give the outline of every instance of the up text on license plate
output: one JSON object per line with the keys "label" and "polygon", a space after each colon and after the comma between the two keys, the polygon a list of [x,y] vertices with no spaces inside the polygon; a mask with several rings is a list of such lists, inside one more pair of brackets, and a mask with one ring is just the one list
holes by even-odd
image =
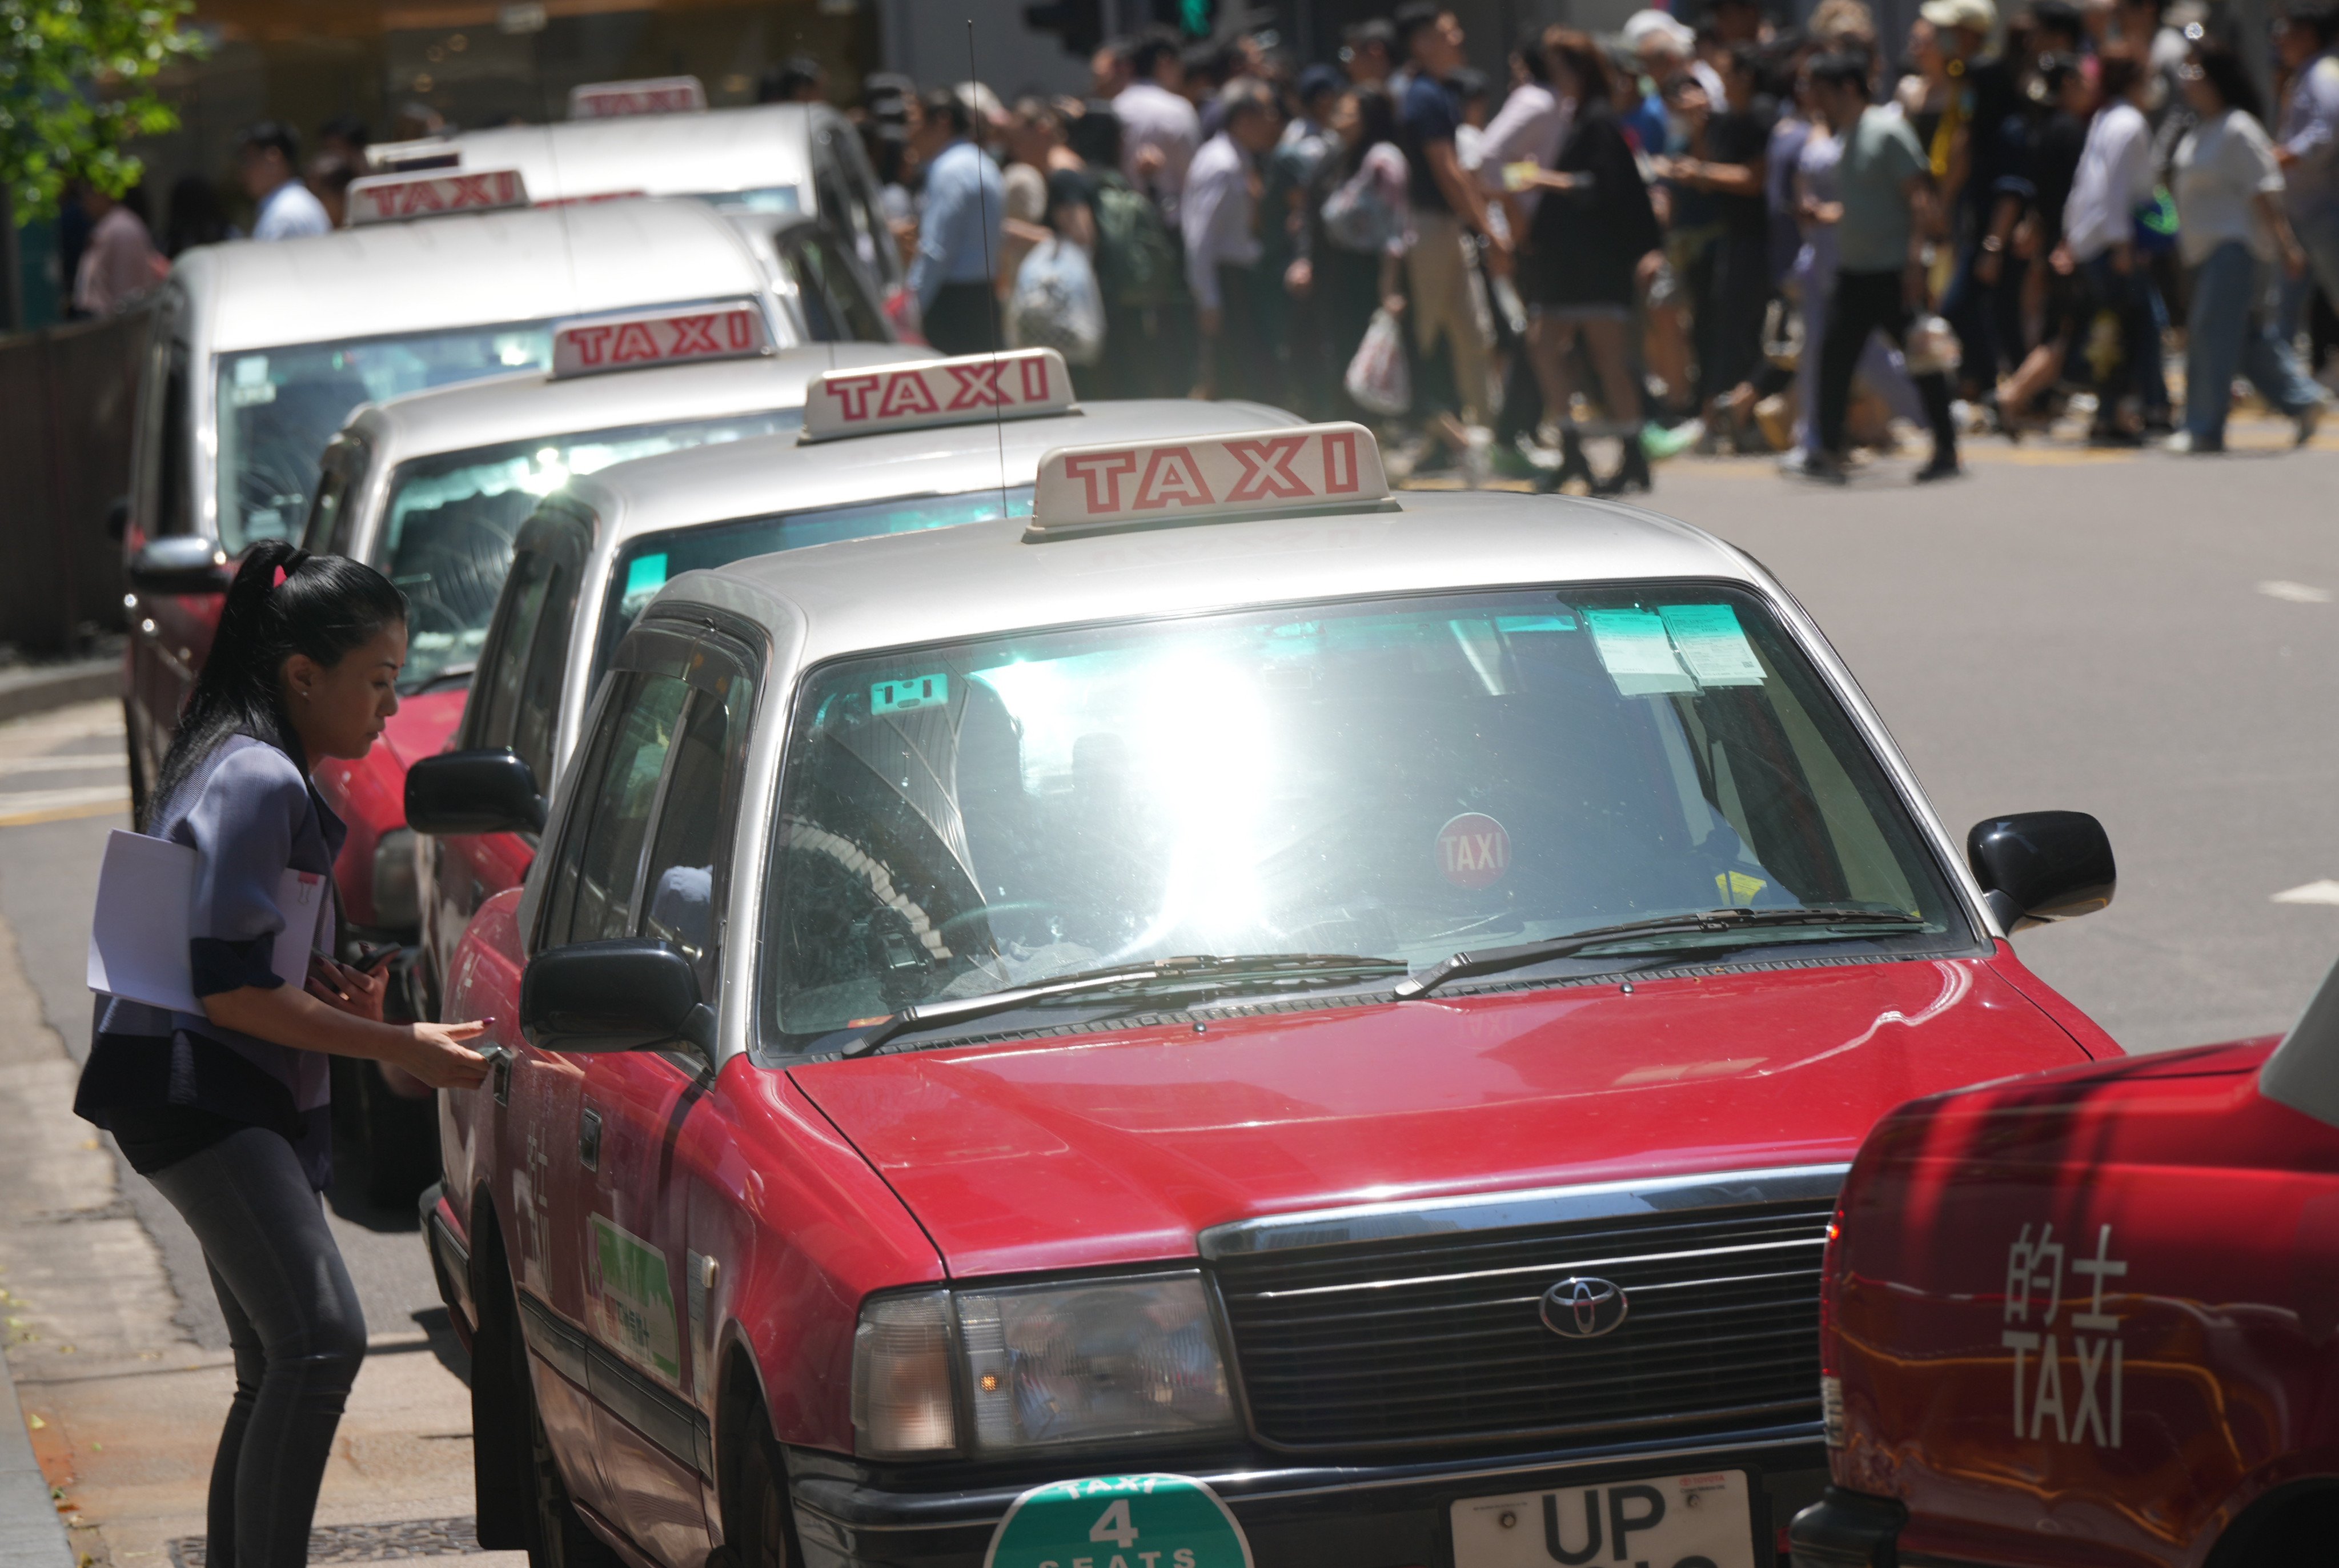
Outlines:
{"label": "up text on license plate", "polygon": [[1456,1568],[1755,1568],[1747,1478],[1742,1471],[1724,1471],[1456,1501],[1450,1509]]}

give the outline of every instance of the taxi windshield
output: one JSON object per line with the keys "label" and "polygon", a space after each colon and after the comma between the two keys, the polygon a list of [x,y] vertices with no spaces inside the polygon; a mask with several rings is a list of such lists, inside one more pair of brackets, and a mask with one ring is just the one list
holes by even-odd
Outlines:
{"label": "taxi windshield", "polygon": [[[1972,942],[1935,862],[1862,736],[1759,598],[1730,587],[1674,585],[1424,597],[1022,635],[840,661],[812,671],[800,688],[786,755],[770,884],[763,1006],[787,1049],[903,1009],[1170,957],[1338,953],[1423,968],[1453,953],[1721,906],[1873,910],[1917,917],[1906,925],[1774,929],[1732,941],[1845,953],[1936,952]],[[1562,964],[1564,974],[1617,966],[1606,952]],[[1078,1006],[1124,1005],[1083,991]],[[1064,1022],[1060,1004],[1030,1027]]]}
{"label": "taxi windshield", "polygon": [[786,409],[530,439],[410,460],[391,475],[386,508],[372,553],[375,563],[410,597],[410,656],[400,685],[410,692],[469,669],[478,657],[513,550],[514,537],[538,500],[573,476],[678,449],[793,430],[801,425],[801,410]]}
{"label": "taxi windshield", "polygon": [[644,535],[627,542],[616,558],[602,617],[592,676],[597,684],[621,639],[654,596],[670,578],[687,571],[716,568],[746,557],[828,543],[1031,515],[1032,486],[1026,485],[959,494],[912,496],[784,513],[732,523]]}
{"label": "taxi windshield", "polygon": [[550,365],[550,327],[538,323],[458,330],[369,340],[304,345],[220,355],[216,362],[219,509],[221,541],[231,555],[267,539],[298,539],[306,518],[324,449],[355,408],[413,391]]}

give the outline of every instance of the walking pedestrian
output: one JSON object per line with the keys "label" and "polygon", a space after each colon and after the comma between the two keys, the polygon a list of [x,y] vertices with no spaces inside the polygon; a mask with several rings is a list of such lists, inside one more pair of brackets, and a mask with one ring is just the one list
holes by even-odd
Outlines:
{"label": "walking pedestrian", "polygon": [[[1485,129],[1476,176],[1490,201],[1489,222],[1500,218],[1515,248],[1525,242],[1543,192],[1529,181],[1530,172],[1547,171],[1554,165],[1569,129],[1573,108],[1550,87],[1543,28],[1531,27],[1523,32],[1510,52],[1510,86],[1499,111]],[[1491,451],[1491,466],[1498,476],[1515,478],[1538,478],[1542,471],[1526,450],[1545,414],[1532,350],[1521,341],[1509,351]],[[1505,310],[1524,310],[1524,294],[1514,291]],[[1500,301],[1504,283],[1498,279],[1490,291]]]}
{"label": "walking pedestrian", "polygon": [[317,921],[319,931],[300,948],[331,951],[336,940],[329,891],[306,911],[284,907],[280,890],[295,871],[329,883],[345,830],[308,776],[326,758],[362,758],[399,705],[393,683],[407,654],[407,606],[400,591],[369,567],[269,540],[248,553],[227,595],[214,640],[157,780],[146,833],[192,850],[196,867],[187,961],[199,1011],[188,1014],[104,996],[75,1102],[76,1113],[110,1131],[134,1170],[153,1183],[195,1233],[228,1327],[237,1384],[212,1472],[207,1508],[208,1560],[222,1568],[292,1568],[306,1563],[310,1526],[333,1435],[368,1342],[359,1300],[318,1200],[330,1175],[329,1057],[369,1058],[393,1064],[437,1089],[476,1088],[489,1066],[469,1046],[484,1024],[382,1022],[383,976],[313,956],[304,987],[279,978],[271,958],[287,924]]}
{"label": "walking pedestrian", "polygon": [[1461,425],[1480,423],[1492,400],[1491,361],[1487,326],[1480,321],[1470,286],[1469,246],[1485,243],[1499,269],[1508,263],[1508,246],[1490,230],[1485,196],[1460,166],[1455,141],[1461,113],[1445,82],[1463,64],[1464,32],[1454,13],[1435,0],[1412,0],[1395,14],[1397,44],[1408,65],[1398,104],[1400,133],[1408,165],[1408,196],[1414,236],[1406,268],[1414,345],[1422,368],[1416,379],[1416,406],[1432,427],[1433,439],[1453,460],[1468,461],[1472,451]]}
{"label": "walking pedestrian", "polygon": [[1002,248],[1005,206],[1003,181],[997,166],[971,138],[971,114],[958,94],[942,88],[923,94],[910,146],[926,170],[916,251],[909,268],[908,287],[918,301],[926,340],[945,355],[991,352],[1001,347],[994,271]]}
{"label": "walking pedestrian", "polygon": [[275,121],[262,121],[245,129],[237,145],[238,175],[246,192],[258,206],[252,239],[272,241],[330,233],[331,225],[328,212],[301,179],[299,139],[291,127]]}
{"label": "walking pedestrian", "polygon": [[2293,231],[2310,261],[2307,275],[2286,280],[2282,293],[2280,331],[2291,340],[2307,330],[2311,306],[2318,287],[2326,300],[2339,304],[2339,6],[2327,0],[2304,0],[2282,20],[2276,37],[2277,56],[2291,80],[2276,136],[2275,156],[2285,179],[2285,205]]}
{"label": "walking pedestrian", "polygon": [[2021,364],[1999,390],[1999,429],[2017,439],[2022,431],[2043,422],[2034,405],[2061,378],[2073,337],[2087,318],[2085,281],[2078,277],[2067,251],[2058,249],[2095,104],[2095,89],[2075,55],[2048,55],[2038,62],[2038,88],[2048,108],[2031,140],[2034,204],[2028,222],[2035,229],[2036,247],[2054,252],[2044,258],[2038,338]]}
{"label": "walking pedestrian", "polygon": [[1746,446],[1759,439],[1748,429],[1754,398],[1751,380],[1761,360],[1761,331],[1772,281],[1769,261],[1769,219],[1764,181],[1774,102],[1761,91],[1762,64],[1754,44],[1736,44],[1724,54],[1724,101],[1710,105],[1693,92],[1682,101],[1689,124],[1689,142],[1682,155],[1661,162],[1659,170],[1678,191],[1698,195],[1716,232],[1684,273],[1691,289],[1698,368],[1697,399],[1712,432],[1729,431]]}
{"label": "walking pedestrian", "polygon": [[[1869,103],[1868,62],[1860,56],[1832,55],[1813,64],[1813,96],[1832,124],[1842,127],[1838,175],[1841,210],[1836,226],[1839,265],[1821,346],[1818,451],[1810,455],[1800,472],[1827,482],[1843,483],[1846,427],[1852,378],[1870,334],[1880,330],[1905,350],[1914,313],[1926,300],[1922,242],[1936,224],[1937,202],[1928,160],[1903,114]],[[1931,459],[1915,478],[1922,483],[1955,476],[1960,471],[1946,376],[1936,369],[1915,378],[1934,439]]]}
{"label": "walking pedestrian", "polygon": [[1129,52],[1130,84],[1111,101],[1121,128],[1122,172],[1131,184],[1155,201],[1166,220],[1175,224],[1188,169],[1201,142],[1199,115],[1182,93],[1184,77],[1178,35],[1158,27],[1140,37]]}
{"label": "walking pedestrian", "polygon": [[1260,272],[1261,244],[1257,230],[1257,160],[1275,146],[1283,128],[1272,90],[1253,77],[1239,77],[1228,84],[1219,98],[1224,127],[1200,149],[1189,168],[1180,212],[1187,272],[1202,342],[1200,390],[1204,396],[1246,398],[1267,402],[1279,401],[1281,379],[1268,283]]}
{"label": "walking pedestrian", "polygon": [[1939,310],[1960,340],[1960,380],[1970,398],[1994,405],[1996,378],[2019,348],[2019,271],[2012,252],[2016,224],[2036,193],[2028,168],[2028,128],[2011,72],[1987,48],[1999,22],[1992,0],[1927,0],[1920,15],[1934,30],[1948,81],[1947,94],[1929,145],[1933,178],[1948,196],[1953,271]]}
{"label": "walking pedestrian", "polygon": [[2177,145],[2173,175],[2182,260],[2192,273],[2186,346],[2186,425],[2169,441],[2170,450],[2200,453],[2222,452],[2233,378],[2238,367],[2271,404],[2294,420],[2298,445],[2311,439],[2322,412],[2322,392],[2300,370],[2290,345],[2279,334],[2273,272],[2276,261],[2294,279],[2307,275],[2307,259],[2291,232],[2282,203],[2284,178],[2258,114],[2263,108],[2255,85],[2236,54],[2203,44],[2178,74],[2195,123]]}
{"label": "walking pedestrian", "polygon": [[1083,389],[1094,385],[1100,396],[1117,398],[1183,397],[1192,387],[1193,332],[1180,244],[1152,200],[1134,187],[1121,173],[1121,129],[1117,113],[1108,104],[1093,104],[1067,127],[1068,145],[1083,160],[1094,220],[1096,271],[1105,310],[1105,349],[1092,376],[1082,377]]}
{"label": "walking pedestrian", "polygon": [[1305,200],[1301,253],[1287,274],[1287,288],[1307,301],[1317,360],[1302,381],[1320,388],[1318,409],[1331,417],[1372,419],[1346,395],[1345,376],[1378,308],[1403,308],[1398,272],[1411,236],[1406,192],[1410,170],[1399,145],[1395,99],[1382,84],[1352,87],[1336,104],[1330,123],[1340,150],[1320,166]]}
{"label": "walking pedestrian", "polygon": [[2138,53],[2116,45],[2099,55],[2098,84],[2102,104],[2089,129],[2067,207],[2058,269],[2075,268],[2087,285],[2089,314],[2086,348],[2093,376],[2097,406],[2089,436],[2092,446],[2140,446],[2142,431],[2127,421],[2123,405],[2130,396],[2150,402],[2147,367],[2161,351],[2147,275],[2138,263],[2135,241],[2137,211],[2154,196],[2149,129],[2140,106],[2149,84]]}
{"label": "walking pedestrian", "polygon": [[87,185],[80,194],[81,206],[93,225],[77,265],[72,302],[76,309],[91,316],[105,316],[122,309],[149,292],[168,274],[169,263],[153,244],[148,228],[128,195],[118,200]]}
{"label": "walking pedestrian", "polygon": [[[1608,66],[1590,37],[1556,29],[1545,38],[1545,52],[1557,96],[1574,105],[1568,138],[1553,171],[1534,177],[1542,192],[1534,215],[1522,288],[1532,311],[1529,341],[1546,416],[1559,425],[1563,462],[1549,487],[1581,478],[1598,495],[1652,487],[1642,436],[1642,394],[1631,359],[1629,339],[1638,269],[1663,239],[1632,146],[1614,108],[1616,94]],[[1602,405],[1623,449],[1619,469],[1605,481],[1594,478],[1574,416],[1570,356],[1580,345],[1595,371]]]}

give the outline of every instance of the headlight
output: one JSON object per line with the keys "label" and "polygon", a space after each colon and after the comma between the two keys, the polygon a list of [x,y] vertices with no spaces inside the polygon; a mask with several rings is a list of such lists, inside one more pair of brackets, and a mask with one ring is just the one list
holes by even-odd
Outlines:
{"label": "headlight", "polygon": [[970,1447],[987,1458],[1066,1445],[1234,1435],[1235,1419],[1222,1356],[1199,1276],[1185,1273],[1135,1278],[1044,1284],[882,1299],[865,1308],[856,1338],[855,1421],[864,1453],[903,1455],[953,1447],[947,1372],[950,1356],[944,1306],[954,1305],[972,1427]]}
{"label": "headlight", "polygon": [[419,906],[417,892],[416,836],[410,828],[399,827],[383,833],[373,856],[372,876],[373,925],[386,930],[406,930],[419,925]]}

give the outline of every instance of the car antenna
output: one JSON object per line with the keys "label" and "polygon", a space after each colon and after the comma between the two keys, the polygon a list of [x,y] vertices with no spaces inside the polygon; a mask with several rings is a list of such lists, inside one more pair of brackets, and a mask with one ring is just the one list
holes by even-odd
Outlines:
{"label": "car antenna", "polygon": [[[1003,324],[996,309],[997,282],[992,255],[987,187],[977,170],[978,198],[985,269],[992,296],[987,314],[992,327],[992,363],[996,373],[1001,351],[1000,339]],[[1010,515],[1007,478],[1003,450],[1003,399],[995,372],[990,383],[997,448],[1000,498],[1002,519]],[[968,88],[972,90],[978,80],[975,64],[974,24],[971,17],[966,20],[967,52],[969,62]],[[978,110],[979,101],[964,106],[971,118]],[[989,153],[978,141],[978,155],[987,160]]]}
{"label": "car antenna", "polygon": [[[804,143],[806,158],[804,177],[812,194],[815,213],[819,201],[819,183],[814,174],[815,160],[814,143],[814,104],[801,104],[804,119]],[[836,369],[836,346],[838,323],[831,320],[825,346],[829,370],[833,374]],[[804,53],[804,34],[799,30],[795,33],[796,53],[800,58]],[[849,222],[847,214],[839,213],[834,216],[840,226]],[[824,128],[821,134],[824,141],[834,133]],[[800,291],[807,286],[800,280],[798,285]],[[810,323],[810,311],[804,311],[805,321]],[[841,226],[838,232],[840,235],[845,231]]]}

